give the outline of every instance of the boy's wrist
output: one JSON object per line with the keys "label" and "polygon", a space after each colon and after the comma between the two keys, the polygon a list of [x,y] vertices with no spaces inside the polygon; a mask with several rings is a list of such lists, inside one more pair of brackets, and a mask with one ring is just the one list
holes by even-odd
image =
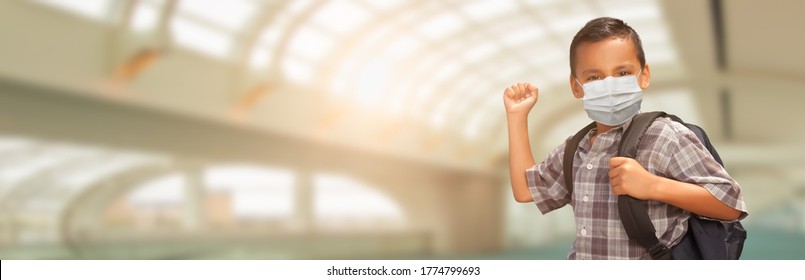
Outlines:
{"label": "boy's wrist", "polygon": [[664,202],[665,201],[664,188],[665,187],[664,183],[665,177],[658,176],[651,174],[653,178],[651,183],[649,185],[650,190],[649,195],[649,199],[652,200]]}
{"label": "boy's wrist", "polygon": [[509,130],[517,130],[515,131],[527,130],[528,124],[527,115],[507,115],[507,125]]}
{"label": "boy's wrist", "polygon": [[527,119],[528,115],[528,112],[507,112],[507,120],[511,121],[512,120],[523,120]]}

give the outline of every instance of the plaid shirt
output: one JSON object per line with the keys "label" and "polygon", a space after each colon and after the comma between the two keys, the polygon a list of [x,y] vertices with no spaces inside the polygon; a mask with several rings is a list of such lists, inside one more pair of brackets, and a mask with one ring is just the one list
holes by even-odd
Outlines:
{"label": "plaid shirt", "polygon": [[[610,158],[617,154],[618,144],[623,133],[632,119],[596,137],[594,145],[590,143],[590,137],[596,133],[595,127],[580,142],[574,161],[574,181],[575,187],[572,199],[565,188],[562,167],[565,142],[550,153],[544,161],[526,170],[528,187],[539,210],[544,214],[569,204],[573,207],[576,224],[576,238],[567,258],[572,259],[650,259],[648,252],[636,242],[629,239],[620,221],[617,204],[617,196],[611,192],[608,175]],[[687,127],[668,118],[658,118],[641,138],[636,160],[651,174],[704,187],[723,203],[743,212],[740,219],[746,216],[746,207],[742,197],[740,187],[714,159],[694,134]],[[647,201],[648,213],[657,231],[658,240],[670,247],[677,245],[686,231],[690,212],[658,201]]]}

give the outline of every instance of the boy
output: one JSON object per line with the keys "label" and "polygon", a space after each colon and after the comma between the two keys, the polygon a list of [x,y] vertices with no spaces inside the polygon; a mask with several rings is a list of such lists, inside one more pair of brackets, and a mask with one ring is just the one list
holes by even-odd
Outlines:
{"label": "boy", "polygon": [[694,134],[683,125],[666,118],[657,118],[642,137],[636,159],[615,157],[621,136],[639,110],[642,99],[642,90],[649,86],[651,73],[645,58],[639,36],[633,29],[619,19],[605,17],[591,20],[575,35],[570,47],[570,83],[574,97],[582,100],[586,113],[597,125],[582,140],[574,157],[574,190],[571,196],[564,186],[562,162],[566,141],[550,153],[544,161],[538,164],[533,160],[528,136],[527,115],[537,101],[538,89],[529,83],[517,83],[504,91],[504,103],[507,113],[509,140],[510,172],[513,194],[517,202],[534,202],[543,215],[571,203],[576,223],[576,238],[568,255],[568,259],[649,259],[648,251],[628,238],[619,218],[617,202],[617,195],[627,195],[647,201],[648,213],[657,231],[657,238],[670,249],[679,242],[686,232],[691,213],[707,218],[730,221],[744,218],[747,214],[740,187],[714,159]]}

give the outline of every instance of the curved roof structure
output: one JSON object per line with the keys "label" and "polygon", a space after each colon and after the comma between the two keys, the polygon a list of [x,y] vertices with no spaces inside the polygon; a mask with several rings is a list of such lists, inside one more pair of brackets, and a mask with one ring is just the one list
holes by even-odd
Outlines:
{"label": "curved roof structure", "polygon": [[[528,118],[535,158],[540,159],[589,120],[569,91],[568,48],[574,33],[590,19],[608,15],[623,19],[640,34],[652,76],[652,86],[645,91],[643,111],[664,110],[705,128],[726,162],[729,172],[742,184],[750,209],[782,213],[802,201],[805,129],[798,129],[805,97],[805,60],[800,56],[801,2],[615,0],[431,1],[368,0],[331,1],[205,0],[13,0],[0,3],[0,207],[0,245],[49,241],[76,245],[118,219],[131,206],[120,201],[144,186],[170,188],[188,204],[177,210],[164,205],[135,215],[166,214],[188,227],[230,223],[202,213],[211,203],[233,211],[275,211],[265,216],[284,220],[265,227],[291,231],[315,227],[349,229],[380,223],[388,228],[409,230],[403,238],[382,241],[435,251],[457,251],[467,244],[454,236],[487,228],[501,229],[477,238],[488,240],[542,240],[515,220],[531,220],[507,200],[478,204],[487,196],[497,197],[507,184],[507,125],[501,97],[504,88],[518,82],[532,82],[540,88],[540,99]],[[462,213],[474,213],[486,222],[461,221],[446,223]],[[236,193],[248,180],[263,192]],[[342,222],[344,215],[364,215],[360,222]],[[472,248],[500,247],[500,241],[489,241]],[[506,215],[508,222],[498,224],[495,214]],[[462,198],[442,205],[460,190]],[[562,235],[563,226],[544,236]],[[140,193],[143,201],[158,197]]]}

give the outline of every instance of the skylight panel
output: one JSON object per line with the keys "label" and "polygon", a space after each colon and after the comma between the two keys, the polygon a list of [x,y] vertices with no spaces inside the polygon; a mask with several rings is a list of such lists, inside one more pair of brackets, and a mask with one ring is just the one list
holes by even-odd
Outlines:
{"label": "skylight panel", "polygon": [[462,55],[463,60],[470,63],[478,61],[500,52],[501,46],[494,42],[486,42],[488,43],[479,44],[474,46],[467,51]]}
{"label": "skylight panel", "polygon": [[564,3],[568,1],[558,0],[522,0],[523,4],[534,7],[545,7],[543,6],[559,3]]}
{"label": "skylight panel", "polygon": [[483,119],[483,114],[475,110],[469,118],[469,121],[467,121],[462,132],[463,137],[470,140],[474,140],[478,137],[480,132]]}
{"label": "skylight panel", "polygon": [[232,45],[232,39],[227,35],[183,18],[178,17],[173,19],[171,29],[175,42],[180,45],[215,57],[224,58],[229,55]]}
{"label": "skylight panel", "polygon": [[136,32],[147,32],[153,30],[158,22],[159,18],[159,12],[158,8],[149,2],[139,2],[135,8],[131,24],[131,28]]}
{"label": "skylight panel", "polygon": [[297,58],[292,57],[288,57],[283,60],[281,67],[283,73],[288,80],[299,83],[304,84],[313,83],[313,71],[312,66],[308,63],[301,61]]}
{"label": "skylight panel", "polygon": [[403,0],[364,0],[365,3],[370,6],[378,10],[384,11],[392,9],[397,7],[401,5],[400,4],[404,2]]}
{"label": "skylight panel", "polygon": [[431,39],[439,39],[449,34],[458,30],[466,24],[462,19],[452,12],[445,12],[434,17],[419,26],[418,31],[422,34]]}
{"label": "skylight panel", "polygon": [[388,61],[375,60],[365,65],[358,79],[358,86],[356,90],[358,97],[357,99],[360,103],[365,105],[377,103],[387,92],[386,88],[392,77],[393,77],[394,71]]}
{"label": "skylight panel", "polygon": [[343,34],[354,30],[355,28],[364,23],[369,19],[369,15],[368,11],[352,1],[328,1],[325,5],[319,8],[312,17],[312,21],[320,26]]}
{"label": "skylight panel", "polygon": [[407,57],[411,55],[415,52],[421,49],[423,44],[420,40],[416,39],[409,35],[404,35],[398,37],[388,44],[383,53],[399,59]]}
{"label": "skylight panel", "polygon": [[[517,13],[505,18],[505,19],[496,21],[492,24],[489,24],[487,28],[490,35],[496,37],[525,29],[535,28],[540,29],[545,29],[544,25],[540,25],[531,18],[521,13]],[[533,17],[539,15],[530,15]]]}
{"label": "skylight panel", "polygon": [[330,50],[333,45],[333,39],[332,37],[313,27],[309,26],[303,26],[296,31],[290,41],[288,47],[288,52],[290,52],[312,60],[319,60]]}
{"label": "skylight panel", "polygon": [[297,0],[293,1],[290,1],[288,6],[285,8],[283,13],[287,13],[291,15],[297,15],[303,11],[311,5],[313,1],[311,0]]}
{"label": "skylight panel", "polygon": [[351,85],[352,81],[353,74],[356,70],[359,65],[359,61],[356,57],[351,57],[345,60],[339,67],[335,74],[335,76],[331,85],[331,94],[336,95],[341,95],[346,93]]}
{"label": "skylight panel", "polygon": [[[261,34],[259,39],[259,43],[266,46],[272,46],[276,45],[280,38],[286,27],[285,25],[278,22],[277,23],[273,23],[266,27]],[[287,19],[287,16],[282,18]]]}
{"label": "skylight panel", "polygon": [[86,0],[76,1],[54,0],[37,0],[37,2],[81,16],[96,20],[109,20],[110,8],[112,0]]}
{"label": "skylight panel", "polygon": [[534,42],[539,39],[543,38],[546,34],[544,28],[534,25],[516,29],[511,32],[502,35],[501,42],[510,46],[517,46],[524,43]]}
{"label": "skylight panel", "polygon": [[548,20],[548,25],[549,29],[555,33],[570,36],[574,34],[591,19],[596,18],[596,15],[590,11],[586,10],[581,10],[576,14],[572,16],[560,16],[554,19]]}
{"label": "skylight panel", "polygon": [[460,62],[455,62],[453,63],[449,63],[442,65],[442,67],[436,71],[432,77],[432,79],[440,81],[448,80],[446,79],[453,77],[460,69],[460,67],[464,67],[464,65]]}
{"label": "skylight panel", "polygon": [[[568,54],[569,50],[559,47],[558,44],[547,44],[543,45],[537,45],[525,52],[526,57],[530,63],[542,69],[556,69],[560,66],[566,65],[569,59]],[[569,42],[568,47],[569,49]]]}
{"label": "skylight panel", "polygon": [[473,1],[461,6],[461,11],[473,20],[482,21],[502,16],[503,15],[514,11],[517,4],[513,1],[503,1],[484,0],[480,1]]}
{"label": "skylight panel", "polygon": [[243,0],[229,0],[225,1],[215,0],[196,0],[192,1],[179,1],[179,11],[183,14],[189,15],[196,19],[208,21],[210,23],[227,29],[231,31],[241,30],[252,17],[256,9],[254,2]]}
{"label": "skylight panel", "polygon": [[656,2],[652,1],[621,1],[620,3],[614,2],[607,5],[602,5],[603,12],[609,16],[622,19],[627,22],[642,19],[657,19],[662,18],[662,14]]}
{"label": "skylight panel", "polygon": [[590,20],[600,16],[593,12],[589,4],[585,3],[564,3],[563,3],[537,9],[539,15],[543,22],[547,23],[549,30],[556,34],[566,35],[570,33],[570,37],[577,32],[580,28]]}
{"label": "skylight panel", "polygon": [[264,69],[270,62],[270,58],[268,50],[264,48],[260,47],[255,47],[251,52],[249,65],[254,69]]}

